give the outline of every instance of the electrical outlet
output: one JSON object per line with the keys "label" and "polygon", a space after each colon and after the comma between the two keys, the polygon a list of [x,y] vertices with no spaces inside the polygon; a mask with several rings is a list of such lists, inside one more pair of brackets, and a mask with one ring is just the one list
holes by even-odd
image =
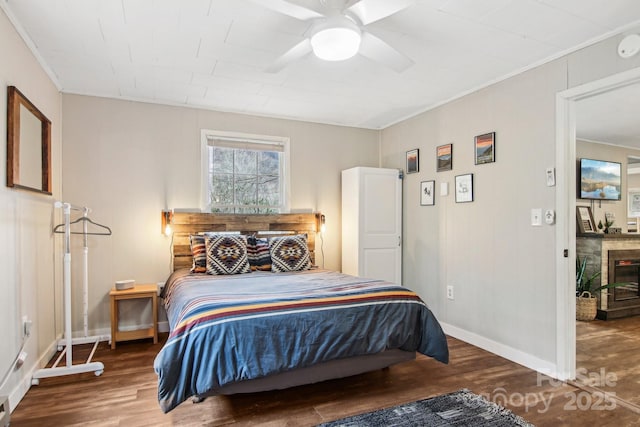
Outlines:
{"label": "electrical outlet", "polygon": [[447,298],[451,300],[455,299],[454,298],[454,291],[453,286],[449,285],[448,287],[447,285]]}
{"label": "electrical outlet", "polygon": [[23,329],[22,330],[22,334],[23,338],[29,337],[31,332],[32,325],[32,321],[27,317],[29,316],[23,316],[22,319],[22,325]]}
{"label": "electrical outlet", "polygon": [[17,359],[16,360],[16,369],[17,369],[21,368],[24,364],[26,360],[28,355],[25,351],[21,351]]}

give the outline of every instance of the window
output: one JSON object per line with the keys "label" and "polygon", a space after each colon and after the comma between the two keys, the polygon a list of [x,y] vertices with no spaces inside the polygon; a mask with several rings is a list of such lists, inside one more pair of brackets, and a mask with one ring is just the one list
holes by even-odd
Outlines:
{"label": "window", "polygon": [[229,213],[269,213],[286,212],[288,207],[288,176],[287,169],[289,138],[202,130],[202,175],[203,179],[202,192],[203,211]]}

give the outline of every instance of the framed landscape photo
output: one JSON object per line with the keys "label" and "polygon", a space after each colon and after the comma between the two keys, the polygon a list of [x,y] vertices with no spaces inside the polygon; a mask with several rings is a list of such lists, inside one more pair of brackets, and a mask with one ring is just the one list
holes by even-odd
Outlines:
{"label": "framed landscape photo", "polygon": [[421,182],[420,189],[420,202],[421,206],[433,206],[435,203],[435,199],[434,195],[435,189],[435,180],[425,181]]}
{"label": "framed landscape photo", "polygon": [[446,171],[452,170],[452,144],[442,145],[437,147],[437,172]]}
{"label": "framed landscape photo", "polygon": [[473,193],[473,174],[465,174],[463,175],[459,175],[455,177],[455,202],[458,203],[473,202],[474,198]]}
{"label": "framed landscape photo", "polygon": [[495,162],[495,132],[491,132],[482,135],[476,136],[474,141],[475,145],[475,165],[490,163]]}
{"label": "framed landscape photo", "polygon": [[406,152],[406,170],[407,174],[419,172],[419,149],[414,149]]}

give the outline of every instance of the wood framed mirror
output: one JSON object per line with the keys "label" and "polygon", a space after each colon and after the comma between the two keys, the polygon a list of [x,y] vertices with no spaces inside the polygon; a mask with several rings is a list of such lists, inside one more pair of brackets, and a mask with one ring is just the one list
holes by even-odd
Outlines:
{"label": "wood framed mirror", "polygon": [[52,195],[51,176],[51,121],[14,86],[8,86],[7,140],[7,186]]}

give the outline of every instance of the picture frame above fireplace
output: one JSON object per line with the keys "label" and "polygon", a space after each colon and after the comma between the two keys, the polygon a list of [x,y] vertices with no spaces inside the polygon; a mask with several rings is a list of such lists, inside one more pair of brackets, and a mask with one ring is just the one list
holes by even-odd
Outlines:
{"label": "picture frame above fireplace", "polygon": [[628,218],[636,218],[640,217],[640,188],[630,188],[628,191]]}
{"label": "picture frame above fireplace", "polygon": [[577,206],[576,210],[577,218],[577,224],[578,232],[582,234],[587,233],[596,233],[597,231],[591,208],[590,206]]}

